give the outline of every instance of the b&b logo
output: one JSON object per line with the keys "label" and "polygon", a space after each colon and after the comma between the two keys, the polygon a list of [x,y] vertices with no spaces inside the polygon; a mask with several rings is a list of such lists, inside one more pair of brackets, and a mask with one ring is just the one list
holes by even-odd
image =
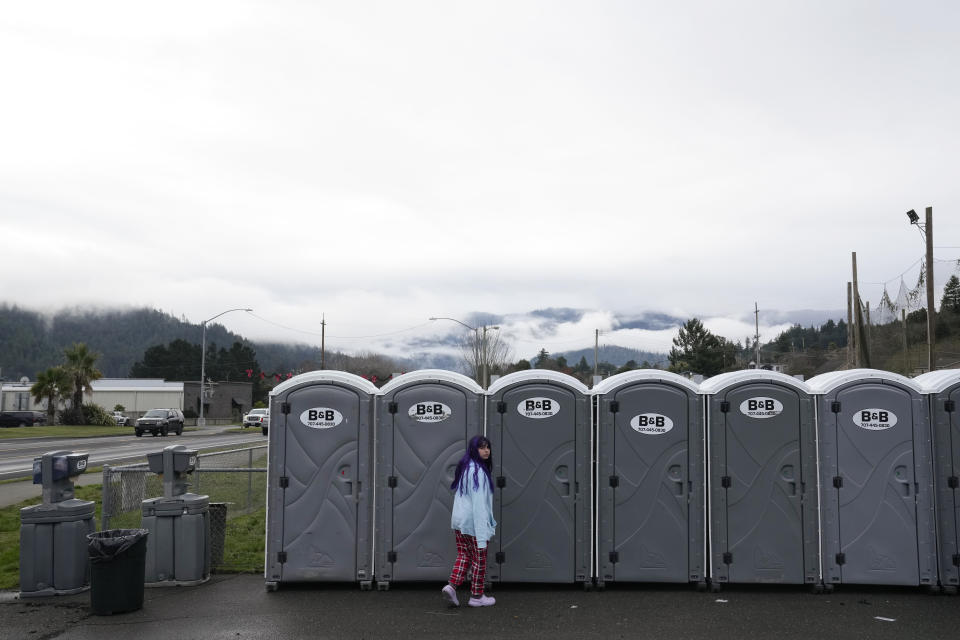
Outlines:
{"label": "b&b logo", "polygon": [[518,413],[525,417],[535,419],[542,419],[551,417],[557,414],[560,410],[560,404],[555,400],[542,397],[534,397],[522,401],[518,404],[517,409]]}
{"label": "b&b logo", "polygon": [[651,435],[658,435],[666,433],[673,429],[674,423],[670,418],[664,415],[655,413],[645,413],[634,416],[631,420],[629,426],[639,433]]}
{"label": "b&b logo", "polygon": [[300,422],[307,427],[317,429],[329,429],[337,426],[343,421],[343,417],[341,413],[334,409],[326,407],[315,407],[303,411],[300,416]]}
{"label": "b&b logo", "polygon": [[77,461],[76,467],[78,470],[82,470],[86,469],[87,465],[87,460],[81,459]]}
{"label": "b&b logo", "polygon": [[740,412],[748,417],[761,419],[770,418],[780,414],[784,408],[782,403],[774,398],[764,397],[754,397],[743,401],[740,405]]}
{"label": "b&b logo", "polygon": [[898,420],[897,416],[891,411],[875,408],[868,408],[855,412],[853,416],[853,421],[855,425],[863,429],[877,431],[891,428],[897,424]]}
{"label": "b&b logo", "polygon": [[450,407],[440,402],[429,401],[427,402],[422,402],[412,405],[408,411],[408,415],[413,419],[420,422],[439,422],[448,418],[452,415],[452,411]]}

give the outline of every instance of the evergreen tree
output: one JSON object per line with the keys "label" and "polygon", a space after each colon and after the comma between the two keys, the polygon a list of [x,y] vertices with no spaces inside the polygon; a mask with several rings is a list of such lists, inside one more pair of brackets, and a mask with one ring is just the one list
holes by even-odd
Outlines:
{"label": "evergreen tree", "polygon": [[952,275],[946,284],[944,288],[943,296],[941,302],[941,312],[960,313],[960,280],[956,275]]}
{"label": "evergreen tree", "polygon": [[536,368],[542,368],[546,364],[549,359],[549,352],[544,348],[542,348],[536,358],[535,363]]}
{"label": "evergreen tree", "polygon": [[692,318],[680,328],[678,336],[672,340],[674,346],[668,356],[670,363],[669,371],[679,372],[689,372],[701,374],[707,377],[715,375],[724,369],[724,343],[731,344],[724,340],[720,339],[705,328],[699,319]]}

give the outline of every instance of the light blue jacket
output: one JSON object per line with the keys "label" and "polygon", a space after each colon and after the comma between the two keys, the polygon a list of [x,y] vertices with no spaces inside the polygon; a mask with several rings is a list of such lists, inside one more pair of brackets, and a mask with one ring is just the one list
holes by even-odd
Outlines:
{"label": "light blue jacket", "polygon": [[[461,480],[465,490],[462,496],[458,488],[454,489],[454,502],[452,511],[451,526],[454,530],[458,530],[462,533],[477,538],[478,548],[486,548],[487,543],[494,534],[497,523],[493,516],[492,502],[493,498],[486,475],[483,470],[479,468],[475,462],[470,461]],[[474,471],[478,472],[479,488],[474,488]]]}

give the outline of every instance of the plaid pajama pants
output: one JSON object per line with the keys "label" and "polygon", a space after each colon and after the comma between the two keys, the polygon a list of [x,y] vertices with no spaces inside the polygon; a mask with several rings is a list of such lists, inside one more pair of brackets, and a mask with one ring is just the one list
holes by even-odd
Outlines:
{"label": "plaid pajama pants", "polygon": [[484,591],[485,572],[486,568],[487,548],[479,548],[475,537],[463,534],[459,530],[455,530],[457,557],[450,576],[449,583],[455,587],[457,587],[464,582],[466,571],[469,563],[472,572],[471,591],[471,596],[477,598],[483,595]]}

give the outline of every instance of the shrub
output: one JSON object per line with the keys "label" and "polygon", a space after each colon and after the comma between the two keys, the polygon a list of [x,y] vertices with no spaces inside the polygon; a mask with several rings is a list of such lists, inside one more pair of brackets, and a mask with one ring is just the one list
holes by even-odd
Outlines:
{"label": "shrub", "polygon": [[95,404],[84,404],[81,410],[77,411],[73,409],[66,409],[59,412],[60,423],[66,425],[84,425],[107,426],[117,426],[111,414],[106,411],[103,407]]}

